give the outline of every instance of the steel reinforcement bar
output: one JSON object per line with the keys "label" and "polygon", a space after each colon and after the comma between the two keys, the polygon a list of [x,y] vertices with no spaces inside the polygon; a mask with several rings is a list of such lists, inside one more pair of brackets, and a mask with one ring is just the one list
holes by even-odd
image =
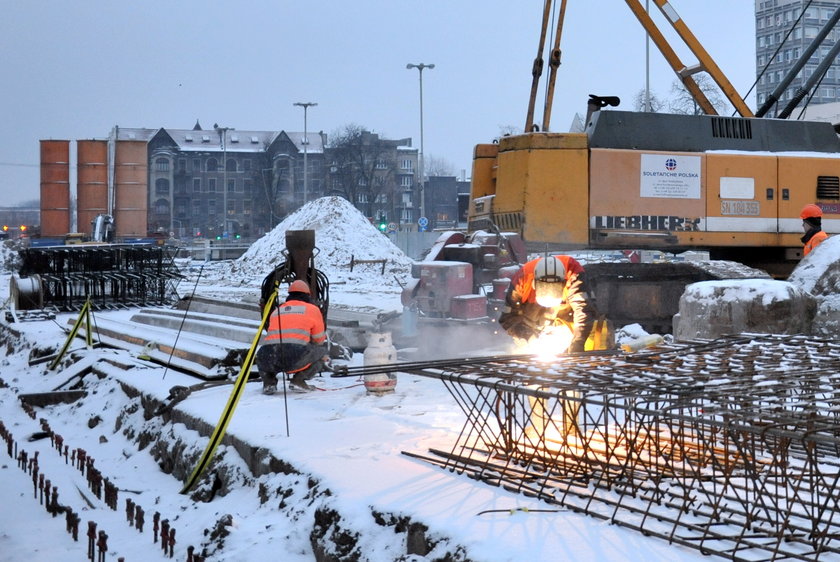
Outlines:
{"label": "steel reinforcement bar", "polygon": [[451,451],[434,450],[423,458],[439,466],[499,486],[708,553],[735,560],[811,560],[840,558],[840,343],[801,336],[743,335],[711,341],[675,344],[636,354],[575,354],[541,362],[531,356],[494,357],[379,366],[354,371],[359,374],[390,369],[442,380],[467,419]]}
{"label": "steel reinforcement bar", "polygon": [[166,247],[154,245],[124,244],[62,246],[24,249],[20,251],[22,263],[19,274],[23,277],[34,277],[38,279],[44,307],[67,311],[79,310],[90,297],[92,307],[100,309],[163,304],[173,295],[180,276],[174,264],[174,258]]}

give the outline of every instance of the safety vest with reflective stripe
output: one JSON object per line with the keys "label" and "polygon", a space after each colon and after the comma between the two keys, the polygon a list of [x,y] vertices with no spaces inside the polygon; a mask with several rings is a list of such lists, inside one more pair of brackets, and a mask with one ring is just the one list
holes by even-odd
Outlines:
{"label": "safety vest with reflective stripe", "polygon": [[804,245],[803,255],[807,256],[809,253],[821,243],[828,238],[827,233],[821,230],[813,235]]}
{"label": "safety vest with reflective stripe", "polygon": [[320,309],[313,304],[295,300],[291,300],[279,305],[277,311],[272,314],[269,322],[268,331],[263,340],[264,343],[288,343],[304,345],[311,343],[320,344],[326,340],[325,324]]}

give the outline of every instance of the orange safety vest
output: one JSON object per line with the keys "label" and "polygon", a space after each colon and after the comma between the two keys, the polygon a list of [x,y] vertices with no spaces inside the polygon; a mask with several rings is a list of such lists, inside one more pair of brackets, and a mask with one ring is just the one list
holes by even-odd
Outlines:
{"label": "orange safety vest", "polygon": [[280,305],[270,318],[267,334],[263,339],[264,343],[287,343],[305,345],[312,343],[321,345],[326,339],[326,332],[323,317],[319,308],[313,304],[295,300],[290,300]]}
{"label": "orange safety vest", "polygon": [[[534,281],[534,272],[540,257],[524,264],[520,270],[512,279],[512,284],[522,303],[531,302],[535,302],[536,298],[533,281]],[[554,257],[560,260],[565,269],[565,286],[563,292],[564,301],[568,299],[569,280],[583,272],[584,270],[580,263],[570,256],[564,255],[555,255]]]}
{"label": "orange safety vest", "polygon": [[806,256],[815,248],[821,243],[828,238],[827,233],[821,230],[817,232],[805,243],[804,248],[803,255]]}

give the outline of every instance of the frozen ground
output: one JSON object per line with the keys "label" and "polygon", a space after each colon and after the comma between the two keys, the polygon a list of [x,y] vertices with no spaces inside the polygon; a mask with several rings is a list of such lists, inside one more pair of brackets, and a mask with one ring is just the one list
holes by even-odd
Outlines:
{"label": "frozen ground", "polygon": [[[699,553],[586,516],[564,511],[539,512],[556,507],[477,482],[405,456],[402,451],[425,453],[431,446],[449,450],[464,422],[464,415],[439,381],[401,374],[394,395],[367,396],[360,380],[322,377],[314,381],[320,390],[306,394],[263,396],[258,383],[249,383],[227,432],[267,450],[294,467],[298,473],[277,473],[254,478],[233,449],[222,445],[217,453],[232,473],[233,490],[208,502],[196,502],[178,493],[183,483],[163,472],[148,447],[141,449],[128,437],[154,431],[192,443],[190,453],[201,452],[208,440],[180,423],[165,424],[158,418],[144,419],[138,398],[129,398],[120,388],[121,381],[163,399],[171,386],[195,381],[117,350],[77,351],[81,355],[98,359],[106,377],[86,380],[87,397],[73,404],[39,408],[34,421],[19,407],[18,394],[54,388],[66,380],[61,370],[48,371],[45,364],[29,366],[30,351],[58,348],[65,340],[64,328],[73,315],[59,314],[55,321],[17,323],[20,338],[3,331],[0,377],[8,387],[0,389],[0,419],[21,449],[39,453],[39,469],[58,486],[59,500],[81,514],[80,541],[75,543],[65,531],[64,518],[49,516],[33,495],[32,479],[2,450],[0,456],[0,559],[14,561],[83,560],[87,554],[85,527],[91,519],[109,534],[107,559],[154,560],[165,557],[152,540],[152,513],[159,512],[177,531],[174,559],[185,560],[188,545],[207,552],[210,560],[314,560],[309,536],[316,508],[337,509],[361,535],[364,560],[432,561],[460,545],[459,555],[475,561],[571,560],[659,561],[707,559]],[[362,222],[338,201],[322,201],[324,208],[294,214],[235,263],[180,263],[188,277],[178,286],[181,295],[191,292],[224,300],[254,301],[262,276],[281,260],[283,230],[315,228],[319,267],[330,277],[332,306],[371,311],[400,310],[400,286],[409,276],[410,261],[362,217]],[[27,440],[41,430],[40,417],[72,448],[83,448],[96,459],[96,467],[121,490],[119,509],[113,512],[89,491],[86,480],[50,447],[49,439]],[[428,526],[428,536],[441,541],[428,556],[406,556],[402,536],[385,530],[371,517],[371,510],[407,516]],[[231,389],[221,387],[196,393],[179,405],[185,413],[215,425]],[[127,524],[124,503],[128,497],[146,510],[146,528],[142,534]],[[386,275],[376,267],[348,272],[349,248],[359,252],[355,259],[388,259]],[[261,503],[259,489],[288,489],[289,497],[270,496]],[[226,538],[209,531],[229,515]],[[646,334],[635,325],[623,328],[624,337],[637,338]],[[465,341],[465,352],[508,353],[511,348],[471,349]],[[9,295],[9,272],[0,274],[0,294]],[[349,364],[362,364],[360,353]],[[125,312],[95,314],[121,316]]]}
{"label": "frozen ground", "polygon": [[[141,450],[126,435],[157,431],[194,443],[194,453],[201,451],[208,440],[180,424],[162,424],[159,418],[143,419],[137,398],[129,398],[119,387],[121,381],[163,399],[172,385],[194,383],[182,374],[134,359],[128,352],[115,350],[77,351],[121,365],[138,365],[128,369],[100,362],[108,376],[86,380],[87,397],[73,404],[39,408],[33,421],[21,409],[16,394],[47,390],[62,384],[68,376],[28,362],[31,349],[57,349],[66,338],[63,328],[73,315],[60,313],[55,321],[17,323],[21,338],[6,337],[1,379],[10,387],[0,389],[0,418],[20,448],[39,455],[39,470],[59,488],[59,503],[70,505],[81,517],[79,543],[66,534],[64,517],[51,517],[33,496],[32,480],[5,452],[0,452],[0,560],[82,560],[87,553],[86,524],[92,520],[108,533],[108,559],[153,560],[164,557],[150,535],[152,514],[158,511],[176,531],[175,559],[185,560],[187,546],[206,550],[212,560],[268,559],[290,561],[315,559],[309,538],[314,509],[329,505],[342,513],[362,535],[363,554],[368,561],[433,560],[460,546],[462,556],[481,562],[561,559],[647,561],[702,558],[697,553],[585,516],[563,511],[547,513],[519,511],[547,508],[540,502],[494,488],[401,455],[402,451],[425,453],[431,447],[450,448],[464,422],[463,415],[440,381],[401,375],[394,394],[380,397],[367,395],[360,380],[320,377],[315,383],[323,390],[305,394],[263,396],[258,382],[248,385],[227,432],[268,450],[295,467],[301,474],[252,477],[232,449],[222,445],[217,453],[237,474],[233,491],[203,504],[178,493],[183,483],[162,472],[148,448]],[[410,261],[371,225],[341,211],[339,221],[349,226],[336,233],[306,213],[288,219],[287,229],[317,228],[318,266],[330,277],[333,306],[376,311],[400,310],[399,285],[407,279]],[[178,288],[182,294],[196,288],[196,293],[226,300],[254,300],[262,276],[281,259],[281,230],[269,234],[237,263],[181,263],[189,277]],[[96,467],[121,490],[119,509],[113,512],[91,493],[83,476],[50,447],[49,439],[27,441],[40,430],[42,417],[71,449],[82,448],[95,458]],[[442,541],[430,555],[406,557],[402,536],[382,529],[371,517],[371,510],[408,516],[427,525],[430,538]],[[195,393],[179,405],[186,413],[215,424],[229,395],[230,386]],[[384,277],[376,268],[347,271],[350,247],[364,249],[356,259],[388,259],[388,269]],[[146,528],[142,534],[127,523],[124,504],[127,497],[146,510]],[[258,491],[260,487],[293,491],[287,500],[275,497],[261,505]],[[224,541],[207,532],[228,514],[231,518]],[[9,295],[9,273],[0,276],[0,294]],[[311,479],[330,494],[313,494],[309,489]],[[126,316],[126,312],[96,313],[93,317]],[[362,354],[356,354],[350,364],[361,364]]]}

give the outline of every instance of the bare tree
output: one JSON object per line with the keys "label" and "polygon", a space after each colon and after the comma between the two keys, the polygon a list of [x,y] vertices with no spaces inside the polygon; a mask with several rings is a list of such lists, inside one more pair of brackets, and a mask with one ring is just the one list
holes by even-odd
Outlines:
{"label": "bare tree", "polygon": [[442,157],[428,156],[424,162],[425,174],[428,176],[455,176],[455,166],[449,161]]}
{"label": "bare tree", "polygon": [[395,142],[386,140],[356,124],[349,124],[330,135],[331,140],[327,148],[327,159],[332,191],[342,195],[368,216],[372,217],[384,211],[388,213],[390,217],[394,217],[395,173],[396,166],[394,149]]}
{"label": "bare tree", "polygon": [[[672,83],[671,90],[672,97],[668,101],[668,108],[671,113],[693,115],[699,115],[704,114],[704,112],[692,95],[678,79]],[[720,115],[727,112],[728,105],[719,89],[708,74],[695,74],[694,79],[700,89]]]}
{"label": "bare tree", "polygon": [[[643,87],[636,94],[633,99],[633,109],[638,112],[647,112],[646,105],[647,98],[646,91]],[[665,107],[664,101],[660,99],[658,95],[651,91],[649,95],[650,112],[655,113],[661,112]]]}

